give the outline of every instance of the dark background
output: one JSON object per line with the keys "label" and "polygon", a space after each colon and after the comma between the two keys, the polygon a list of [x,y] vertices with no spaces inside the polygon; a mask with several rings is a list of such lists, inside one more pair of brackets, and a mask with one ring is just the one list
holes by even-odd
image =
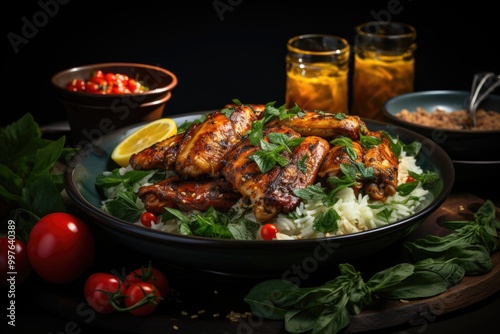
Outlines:
{"label": "dark background", "polygon": [[[289,2],[274,5],[270,2],[243,0],[200,1],[198,5],[191,2],[163,2],[139,1],[129,5],[126,1],[65,0],[34,0],[11,3],[11,10],[4,10],[4,60],[2,64],[4,104],[0,125],[8,124],[30,111],[41,125],[66,119],[65,115],[49,84],[50,76],[60,70],[89,63],[123,61],[150,63],[167,68],[177,74],[179,82],[165,110],[165,115],[217,109],[237,97],[244,103],[264,103],[276,101],[278,106],[284,103],[285,87],[285,56],[287,39],[296,35],[307,33],[325,33],[339,35],[354,43],[354,26],[369,20],[401,21],[414,25],[417,30],[416,73],[415,90],[446,89],[470,90],[474,72],[485,71],[500,72],[497,49],[500,33],[497,14],[492,5],[475,1],[465,6],[450,6],[421,1],[402,0],[371,1],[367,4],[356,1],[299,1],[296,5]],[[15,47],[9,37],[27,38]]]}

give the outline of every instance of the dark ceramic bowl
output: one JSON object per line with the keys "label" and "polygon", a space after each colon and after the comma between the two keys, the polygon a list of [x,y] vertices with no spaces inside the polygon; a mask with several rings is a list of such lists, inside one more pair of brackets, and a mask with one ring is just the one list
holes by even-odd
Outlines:
{"label": "dark ceramic bowl", "polygon": [[[424,91],[405,94],[390,99],[385,103],[384,116],[386,121],[411,130],[421,134],[426,137],[431,139],[445,150],[453,161],[482,162],[500,162],[500,130],[475,131],[467,130],[459,130],[441,129],[422,125],[402,120],[396,116],[401,110],[406,109],[411,112],[415,112],[419,106],[429,112],[431,112],[438,108],[448,112],[466,109],[469,93],[466,91],[436,90],[438,91]],[[486,110],[500,112],[500,96],[496,95],[491,95],[479,106]]]}
{"label": "dark ceramic bowl", "polygon": [[[320,270],[366,256],[395,243],[418,227],[428,216],[442,204],[451,191],[454,180],[454,170],[453,165],[447,154],[437,145],[423,136],[403,128],[381,122],[366,120],[367,126],[373,130],[384,130],[406,142],[421,141],[424,148],[417,157],[417,162],[423,169],[438,172],[441,176],[438,181],[430,190],[431,194],[427,200],[421,203],[415,214],[392,224],[366,231],[352,234],[318,239],[269,241],[249,240],[233,240],[192,237],[168,233],[133,224],[116,218],[100,209],[102,199],[95,187],[96,176],[107,170],[112,170],[118,166],[110,159],[112,149],[138,126],[128,127],[107,135],[99,142],[83,151],[70,163],[65,175],[65,189],[75,205],[90,217],[89,222],[97,224],[109,236],[118,240],[126,247],[131,248],[151,258],[162,260],[172,265],[214,273],[244,277],[283,277],[288,274],[292,275],[293,268],[313,268]],[[200,118],[201,114],[189,114],[172,117],[178,125]]]}
{"label": "dark ceramic bowl", "polygon": [[[72,137],[76,144],[81,141],[90,141],[125,126],[136,124],[143,121],[150,121],[159,118],[163,115],[165,104],[171,97],[172,89],[176,86],[178,81],[176,76],[168,70],[157,66],[137,63],[98,63],[63,70],[53,75],[50,80],[59,100],[66,112],[71,129]],[[120,94],[94,94],[82,92],[75,92],[65,89],[66,85],[74,79],[88,79],[96,70],[101,70],[105,73],[120,73],[136,79],[146,85],[150,89],[142,93]]]}

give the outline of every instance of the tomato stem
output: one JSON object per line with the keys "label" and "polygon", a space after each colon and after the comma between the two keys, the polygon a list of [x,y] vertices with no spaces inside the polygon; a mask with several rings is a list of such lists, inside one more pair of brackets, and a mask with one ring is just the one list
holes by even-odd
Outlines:
{"label": "tomato stem", "polygon": [[120,293],[120,284],[116,291],[112,292],[105,290],[95,290],[104,293],[109,296],[109,302],[115,311],[120,312],[128,312],[135,309],[139,308],[145,305],[150,304],[157,305],[159,301],[164,299],[156,295],[156,288],[153,292],[145,294],[145,291],[141,288],[144,294],[143,298],[135,304],[128,307],[121,307],[120,304],[121,299],[126,298],[130,298],[130,296],[126,295]]}
{"label": "tomato stem", "polygon": [[[156,295],[155,292],[150,292],[152,293],[145,294],[143,298],[135,304],[128,307],[121,307],[117,305],[113,302],[112,305],[115,310],[121,312],[128,312],[132,310],[137,309],[143,306],[144,305],[151,304],[156,305],[158,304],[157,300],[163,300],[163,298]],[[131,298],[128,296],[123,296],[126,298]]]}

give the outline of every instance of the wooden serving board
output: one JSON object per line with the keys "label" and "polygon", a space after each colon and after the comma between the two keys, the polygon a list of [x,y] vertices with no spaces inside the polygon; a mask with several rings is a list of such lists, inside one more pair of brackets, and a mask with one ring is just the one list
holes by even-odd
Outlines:
{"label": "wooden serving board", "polygon": [[[488,297],[500,291],[500,251],[492,255],[494,268],[488,273],[478,276],[466,276],[456,285],[439,295],[429,298],[407,301],[385,300],[376,300],[369,307],[365,309],[357,316],[352,317],[349,325],[344,333],[353,333],[370,331],[416,322],[420,319],[434,319],[439,316],[459,310],[479,302]],[[442,227],[440,223],[453,220],[472,220],[474,213],[484,203],[483,199],[466,192],[454,193],[431,215],[423,223],[409,238],[414,239],[430,234],[439,235],[447,235],[451,230]],[[500,216],[500,209],[496,205],[497,220]]]}

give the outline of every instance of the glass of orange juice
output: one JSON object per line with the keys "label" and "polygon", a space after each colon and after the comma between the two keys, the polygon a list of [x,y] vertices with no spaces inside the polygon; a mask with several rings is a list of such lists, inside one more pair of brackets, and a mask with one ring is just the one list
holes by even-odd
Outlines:
{"label": "glass of orange juice", "polygon": [[349,43],[343,38],[337,36],[324,34],[307,34],[290,38],[287,44],[286,69],[287,80],[286,85],[286,107],[290,108],[297,105],[304,110],[317,110],[335,113],[348,113],[348,78],[350,47]]}
{"label": "glass of orange juice", "polygon": [[382,109],[388,98],[414,91],[414,67],[416,44],[416,31],[413,26],[398,22],[380,22],[372,21],[360,25],[355,28],[356,34],[354,45],[354,69],[352,86],[352,104],[351,113],[363,117],[379,120],[383,120]]}

